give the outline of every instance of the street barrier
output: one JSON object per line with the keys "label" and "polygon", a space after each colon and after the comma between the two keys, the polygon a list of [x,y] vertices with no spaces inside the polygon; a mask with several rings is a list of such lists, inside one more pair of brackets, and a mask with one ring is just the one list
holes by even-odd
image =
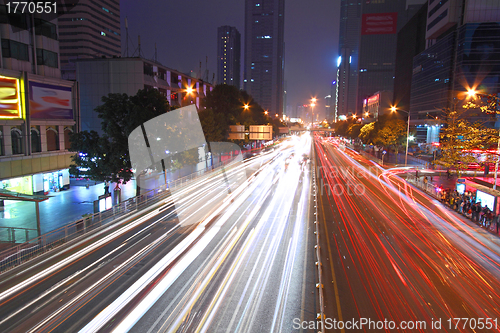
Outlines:
{"label": "street barrier", "polygon": [[[148,191],[140,195],[124,201],[108,210],[89,215],[81,219],[69,223],[64,226],[37,237],[29,239],[30,233],[28,229],[23,230],[25,236],[28,240],[22,243],[15,243],[15,239],[10,238],[11,243],[2,243],[2,245],[10,247],[0,252],[0,274],[27,261],[69,242],[102,226],[118,220],[133,212],[139,211],[153,204],[165,199],[169,195],[171,190],[179,189],[196,178],[214,173],[220,172],[227,165],[233,161],[229,159],[225,161],[216,163],[213,168],[209,167],[198,171],[189,175],[167,183],[157,188]],[[12,228],[3,228],[8,230],[0,230],[0,232],[10,232],[10,235],[17,235],[17,230],[12,231]]]}

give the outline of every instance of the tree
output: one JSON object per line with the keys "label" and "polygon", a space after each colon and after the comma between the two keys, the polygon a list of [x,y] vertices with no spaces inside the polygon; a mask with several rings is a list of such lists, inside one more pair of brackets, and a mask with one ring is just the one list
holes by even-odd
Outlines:
{"label": "tree", "polygon": [[375,132],[375,122],[370,122],[372,123],[365,124],[360,130],[359,138],[361,139],[363,143],[367,144],[371,144],[373,143],[373,139]]}
{"label": "tree", "polygon": [[442,110],[445,114],[445,125],[440,134],[440,142],[441,156],[436,162],[447,168],[453,168],[459,171],[467,169],[470,163],[475,163],[477,160],[476,156],[470,151],[474,149],[486,149],[495,144],[498,137],[496,130],[488,128],[477,122],[472,124],[464,118],[464,114],[463,110],[457,110],[455,106],[454,110],[448,109]]}
{"label": "tree", "polygon": [[[207,94],[204,103],[205,108],[201,108],[199,112],[200,119],[204,133],[208,142],[216,142],[231,141],[227,139],[230,125],[243,125],[248,128],[251,125],[262,125],[274,123],[273,119],[265,115],[264,111],[260,105],[254,101],[252,97],[245,91],[239,91],[236,87],[225,84],[220,84],[215,86],[213,90]],[[233,140],[240,145],[248,142],[248,138],[244,140]]]}
{"label": "tree", "polygon": [[363,126],[364,125],[360,124],[355,123],[348,126],[347,133],[346,133],[349,138],[354,139],[359,137],[361,129]]}
{"label": "tree", "polygon": [[94,131],[84,131],[74,134],[70,137],[71,143],[71,151],[78,152],[72,159],[74,163],[70,165],[70,174],[77,176],[84,176],[96,181],[110,181],[118,183],[126,183],[132,178],[131,163],[128,148],[128,135],[136,128],[145,122],[159,115],[172,110],[166,98],[156,89],[139,90],[133,97],[126,94],[112,94],[102,97],[103,104],[95,108],[102,123],[103,136]]}
{"label": "tree", "polygon": [[[375,138],[375,143],[384,146],[395,146],[397,152],[397,146],[400,141],[402,137],[406,136],[406,122],[400,119],[394,119],[383,122],[379,128],[377,134]],[[375,124],[375,128],[377,127]]]}

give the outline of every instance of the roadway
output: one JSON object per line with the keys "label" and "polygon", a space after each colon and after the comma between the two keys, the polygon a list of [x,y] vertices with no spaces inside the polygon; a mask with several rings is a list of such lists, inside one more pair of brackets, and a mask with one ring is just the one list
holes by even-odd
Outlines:
{"label": "roadway", "polygon": [[311,176],[307,165],[298,164],[303,153],[309,154],[312,139],[305,135],[293,142],[286,142],[276,151],[257,156],[232,168],[190,184],[147,212],[138,213],[119,225],[103,227],[89,238],[82,239],[55,253],[50,253],[3,274],[0,281],[0,332],[76,332],[117,331],[150,332],[291,331],[294,319],[314,320],[317,312],[316,271],[313,249],[313,229],[311,225]]}
{"label": "roadway", "polygon": [[[459,215],[444,207],[440,203],[408,185],[397,175],[405,170],[384,170],[353,151],[338,144],[335,140],[316,137],[315,143],[318,168],[320,244],[326,300],[327,332],[374,332],[376,328],[368,326],[369,321],[387,331],[403,332],[500,332],[500,242],[497,238],[467,221]],[[334,319],[355,328],[350,330],[334,324]],[[387,325],[393,325],[390,321],[396,326],[390,330]],[[411,325],[405,329],[401,325]]]}

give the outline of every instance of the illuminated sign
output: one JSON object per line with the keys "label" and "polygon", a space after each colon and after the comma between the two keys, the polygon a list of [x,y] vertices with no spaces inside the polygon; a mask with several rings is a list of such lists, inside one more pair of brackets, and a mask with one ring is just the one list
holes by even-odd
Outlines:
{"label": "illuminated sign", "polygon": [[378,102],[379,98],[379,94],[375,94],[377,95],[374,95],[368,98],[367,104],[370,105],[368,104],[372,104]]}
{"label": "illuminated sign", "polygon": [[11,119],[22,118],[22,114],[21,101],[19,94],[19,80],[15,78],[0,76],[0,119]]}
{"label": "illuminated sign", "polygon": [[396,11],[391,13],[384,13],[362,14],[362,22],[361,33],[362,35],[383,34],[392,34],[397,32],[397,15]]}

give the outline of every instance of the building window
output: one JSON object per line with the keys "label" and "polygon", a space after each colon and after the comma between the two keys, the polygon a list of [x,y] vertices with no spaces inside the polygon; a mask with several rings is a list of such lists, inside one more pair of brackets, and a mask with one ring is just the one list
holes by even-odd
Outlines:
{"label": "building window", "polygon": [[11,40],[6,39],[2,39],[1,44],[2,42],[2,56],[5,58],[12,58],[25,61],[29,61],[28,45],[23,43],[18,42]]}
{"label": "building window", "polygon": [[12,153],[14,155],[20,154],[23,154],[22,133],[19,128],[13,128],[12,127],[11,132]]}
{"label": "building window", "polygon": [[8,23],[14,27],[22,29],[26,29],[28,28],[27,23],[27,15],[23,14],[21,14],[19,10],[16,14],[12,13],[8,13],[7,10],[7,6],[2,4],[1,6],[0,4],[0,23]]}
{"label": "building window", "polygon": [[152,77],[154,76],[153,67],[151,64],[144,62],[144,67],[143,65],[144,71],[144,75],[147,75]]}
{"label": "building window", "polygon": [[67,127],[64,130],[64,137],[65,149],[68,150],[71,148],[71,144],[70,137],[73,132],[73,130],[71,128]]}
{"label": "building window", "polygon": [[53,128],[47,127],[46,131],[47,151],[54,151],[59,150],[59,136],[57,131]]}
{"label": "building window", "polygon": [[56,25],[50,22],[37,18],[35,18],[35,34],[37,35],[41,35],[52,39],[57,40],[57,30]]}
{"label": "building window", "polygon": [[37,64],[40,65],[44,65],[49,67],[58,68],[58,57],[57,53],[42,49],[37,48]]}
{"label": "building window", "polygon": [[41,143],[40,132],[38,126],[36,127],[32,127],[31,130],[31,151],[32,153],[41,152]]}

